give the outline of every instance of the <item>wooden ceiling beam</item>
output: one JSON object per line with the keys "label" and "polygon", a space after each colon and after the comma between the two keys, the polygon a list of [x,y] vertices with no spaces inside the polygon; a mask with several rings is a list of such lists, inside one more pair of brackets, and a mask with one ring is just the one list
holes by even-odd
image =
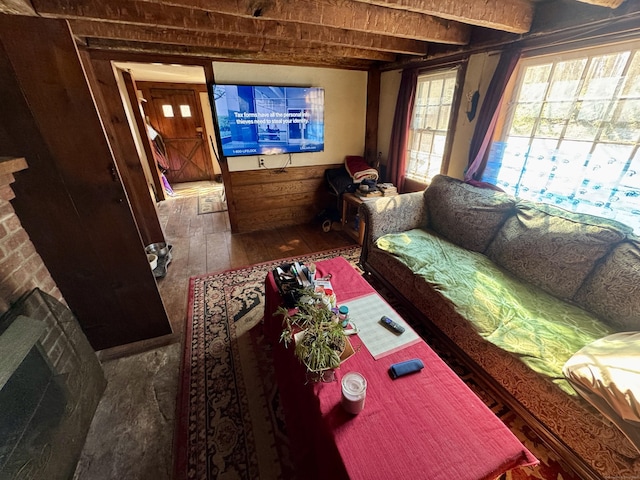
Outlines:
{"label": "wooden ceiling beam", "polygon": [[34,9],[29,0],[0,0],[0,14],[13,14],[29,16],[35,16],[36,14]]}
{"label": "wooden ceiling beam", "polygon": [[382,7],[352,1],[340,0],[227,0],[141,0],[145,2],[185,7],[211,12],[265,19],[283,22],[291,22],[352,30],[413,39],[424,41],[460,45],[466,45],[470,37],[471,27],[465,24],[418,13]]}
{"label": "wooden ceiling beam", "polygon": [[301,54],[296,56],[285,56],[281,53],[275,52],[240,52],[236,50],[226,50],[221,48],[201,47],[168,44],[162,45],[129,41],[94,38],[89,38],[84,48],[90,51],[103,52],[124,53],[128,55],[136,54],[184,57],[196,57],[214,61],[236,61],[270,63],[287,65],[318,66],[362,70],[368,70],[375,62],[368,60],[334,57],[319,57],[314,54],[307,56]]}
{"label": "wooden ceiling beam", "polygon": [[410,55],[426,55],[429,43],[416,40],[308,24],[304,25],[300,24],[234,16],[226,14],[213,14],[209,12],[165,5],[121,0],[114,0],[99,3],[93,0],[35,0],[37,11],[41,16],[83,20],[90,20],[139,25],[149,25],[185,29],[191,31],[203,31],[215,33],[226,33],[230,32],[250,36],[278,39],[286,38],[292,40],[312,42],[338,46],[377,50]]}
{"label": "wooden ceiling beam", "polygon": [[395,54],[371,50],[329,46],[317,43],[302,42],[285,39],[263,39],[233,34],[224,34],[196,31],[192,32],[180,29],[148,26],[138,26],[78,20],[70,20],[69,24],[74,35],[87,37],[150,43],[183,45],[193,47],[213,47],[218,49],[252,53],[261,52],[267,50],[279,55],[340,57],[355,58],[386,62],[396,60]]}
{"label": "wooden ceiling beam", "polygon": [[586,3],[597,6],[606,7],[613,9],[614,9],[620,6],[625,0],[576,0],[583,3]]}
{"label": "wooden ceiling beam", "polygon": [[[508,32],[521,34],[528,32],[531,26],[535,9],[533,3],[529,0],[502,0],[489,2],[485,0],[467,0],[463,1],[455,0],[354,0],[360,3],[410,11],[444,18],[455,21]],[[591,0],[595,2],[620,2],[624,0]]]}

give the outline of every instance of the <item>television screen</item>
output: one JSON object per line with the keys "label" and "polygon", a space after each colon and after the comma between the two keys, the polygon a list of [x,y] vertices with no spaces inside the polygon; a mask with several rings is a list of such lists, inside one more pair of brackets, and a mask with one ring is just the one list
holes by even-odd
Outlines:
{"label": "television screen", "polygon": [[227,157],[253,155],[264,155],[324,151],[324,89],[312,87],[225,85],[212,85],[210,92],[212,96],[222,145],[223,155]]}

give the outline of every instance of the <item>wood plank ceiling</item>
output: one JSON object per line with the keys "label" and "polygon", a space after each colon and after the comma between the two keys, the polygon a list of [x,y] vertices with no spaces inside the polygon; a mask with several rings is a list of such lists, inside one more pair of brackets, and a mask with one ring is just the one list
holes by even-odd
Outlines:
{"label": "wood plank ceiling", "polygon": [[366,69],[373,65],[422,59],[433,53],[463,48],[479,38],[516,39],[531,32],[537,10],[557,7],[571,8],[606,17],[625,0],[357,0],[0,0],[0,13],[22,14],[67,19],[80,44],[90,49],[152,54],[189,56],[232,60],[270,62]]}

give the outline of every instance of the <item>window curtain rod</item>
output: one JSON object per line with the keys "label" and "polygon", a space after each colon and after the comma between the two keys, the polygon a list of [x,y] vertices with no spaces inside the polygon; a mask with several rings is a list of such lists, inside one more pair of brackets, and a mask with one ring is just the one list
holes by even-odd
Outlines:
{"label": "window curtain rod", "polygon": [[570,48],[582,48],[604,43],[609,43],[629,40],[635,38],[640,39],[640,10],[631,12],[623,16],[605,19],[549,32],[535,32],[492,42],[449,53],[444,52],[437,57],[399,62],[383,66],[380,71],[386,71],[404,69],[429,69],[467,60],[472,55],[483,53],[498,53],[506,47],[512,47],[520,50],[523,55],[551,53],[555,50],[560,50]]}

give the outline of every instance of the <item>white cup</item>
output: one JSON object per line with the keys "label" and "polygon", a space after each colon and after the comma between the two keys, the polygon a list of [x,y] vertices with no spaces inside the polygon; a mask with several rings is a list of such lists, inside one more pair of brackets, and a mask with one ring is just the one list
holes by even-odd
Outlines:
{"label": "white cup", "polygon": [[363,375],[357,372],[350,372],[343,376],[341,383],[342,389],[342,398],[341,403],[346,412],[353,414],[358,414],[363,410],[365,401],[367,384],[366,380]]}

